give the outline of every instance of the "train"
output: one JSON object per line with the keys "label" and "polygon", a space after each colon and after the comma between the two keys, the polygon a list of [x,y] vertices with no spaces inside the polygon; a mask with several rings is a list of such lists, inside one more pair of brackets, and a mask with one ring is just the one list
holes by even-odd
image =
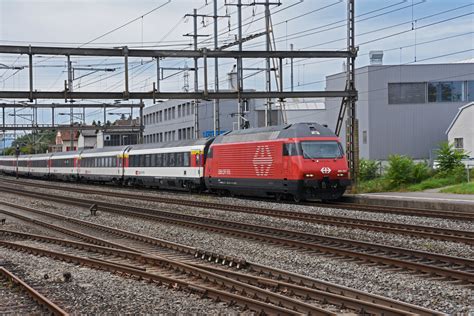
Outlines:
{"label": "train", "polygon": [[0,173],[53,180],[104,183],[111,183],[127,186],[140,186],[163,189],[186,190],[192,192],[208,192],[220,195],[270,197],[277,200],[291,199],[297,202],[310,199],[333,200],[339,199],[351,183],[347,160],[339,139],[329,128],[316,123],[297,123],[283,125],[239,130],[227,132],[215,137],[204,139],[122,146],[33,155],[7,156],[0,157]]}

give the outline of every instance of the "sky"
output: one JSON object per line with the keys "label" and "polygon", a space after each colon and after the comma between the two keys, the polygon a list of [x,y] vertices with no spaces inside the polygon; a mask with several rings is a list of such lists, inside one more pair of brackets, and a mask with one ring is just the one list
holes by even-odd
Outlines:
{"label": "sky", "polygon": [[[127,46],[135,48],[174,49],[190,49],[191,38],[182,35],[193,32],[192,17],[184,17],[196,8],[199,14],[213,15],[213,0],[68,0],[0,0],[0,45],[17,45],[87,47],[114,47]],[[474,0],[356,0],[356,44],[359,48],[357,67],[369,65],[369,51],[374,50],[384,50],[384,64],[447,63],[474,58]],[[274,39],[277,50],[289,50],[292,43],[295,50],[331,50],[344,49],[346,42],[345,36],[346,0],[281,0],[281,5],[271,7]],[[75,71],[74,91],[123,91],[123,67],[119,58],[73,57],[73,67],[116,68],[113,72]],[[323,90],[325,86],[325,77],[342,71],[343,59],[295,60],[294,74],[295,90]],[[67,78],[65,57],[38,56],[34,60],[34,79],[36,89],[44,91],[62,91]],[[156,78],[155,66],[151,59],[130,59],[130,85],[132,91],[150,91]],[[235,41],[237,32],[236,0],[218,0],[219,15],[224,17],[218,19],[220,45]],[[247,6],[243,8],[243,37],[264,31],[263,6]],[[0,69],[0,90],[26,90],[28,86],[28,68],[19,71]],[[199,37],[199,48],[213,48],[213,18],[198,18],[198,34],[209,36]],[[168,70],[163,73],[162,89],[168,91],[182,91],[185,85],[184,73]],[[248,88],[263,89],[264,73],[246,70],[244,86]],[[0,55],[0,63],[10,66],[27,66],[27,58],[13,55]],[[227,88],[227,74],[232,68],[234,61],[222,60],[219,67],[221,88]],[[244,50],[264,50],[266,37],[259,37],[244,44]],[[193,60],[166,59],[161,64],[165,67],[192,67]],[[290,89],[290,62],[284,61],[285,89]],[[264,67],[264,60],[246,60],[243,67]],[[89,122],[96,118],[93,111],[88,114]],[[189,78],[189,87],[193,89],[193,73]],[[47,114],[40,113],[40,119],[48,120]],[[251,4],[254,0],[242,0],[242,4]],[[134,22],[106,34],[130,21]],[[208,69],[213,72],[213,63]]]}

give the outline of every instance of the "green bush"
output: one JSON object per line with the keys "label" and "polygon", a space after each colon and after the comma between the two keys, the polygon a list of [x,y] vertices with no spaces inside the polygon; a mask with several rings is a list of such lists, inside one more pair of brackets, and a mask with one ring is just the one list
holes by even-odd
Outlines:
{"label": "green bush", "polygon": [[464,167],[461,160],[467,157],[467,153],[463,150],[459,150],[454,148],[454,144],[449,144],[448,142],[444,142],[440,144],[439,148],[436,152],[438,156],[437,159],[439,173],[443,176],[450,175],[452,172],[461,167]]}
{"label": "green bush", "polygon": [[420,162],[413,165],[412,174],[412,179],[411,179],[413,183],[418,183],[429,178],[432,174],[431,170],[426,162]]}
{"label": "green bush", "polygon": [[359,163],[359,176],[362,181],[366,181],[376,179],[379,175],[379,162],[372,160],[361,159]]}
{"label": "green bush", "polygon": [[391,187],[399,187],[407,184],[412,183],[413,175],[413,171],[415,167],[414,163],[412,159],[408,157],[399,155],[389,155],[389,163],[385,177],[390,181]]}

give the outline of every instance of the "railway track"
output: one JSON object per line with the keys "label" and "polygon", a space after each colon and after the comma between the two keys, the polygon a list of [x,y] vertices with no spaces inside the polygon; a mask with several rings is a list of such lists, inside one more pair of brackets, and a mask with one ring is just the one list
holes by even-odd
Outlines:
{"label": "railway track", "polygon": [[[458,242],[474,245],[474,231],[469,231],[446,229],[436,227],[370,220],[346,217],[323,215],[314,213],[298,212],[264,208],[245,207],[233,205],[203,202],[199,202],[188,200],[145,196],[145,199],[156,202],[162,202],[163,199],[171,204],[207,208],[242,213],[255,214],[287,219],[302,221],[312,223],[381,232],[412,236],[431,239]],[[121,198],[126,198],[134,200],[144,200],[142,196],[131,195],[104,191],[98,192],[86,189],[78,189],[74,192],[89,194],[101,194]],[[46,196],[53,197],[53,195],[35,193],[10,187],[5,187],[0,185],[0,190],[19,193],[25,195],[36,197]],[[56,190],[61,188],[53,186]],[[49,184],[47,189],[52,189]]]}
{"label": "railway track", "polygon": [[[362,314],[407,315],[411,314],[426,315],[441,315],[435,311],[352,290],[325,282],[322,284],[311,279],[277,270],[263,266],[249,267],[238,270],[213,264],[209,260],[199,261],[180,255],[180,262],[157,256],[152,256],[139,252],[127,251],[102,247],[78,242],[5,230],[1,230],[0,235],[13,239],[20,239],[21,241],[0,241],[0,245],[9,248],[27,251],[39,255],[58,256],[56,252],[46,251],[45,247],[37,244],[33,247],[20,244],[24,239],[33,240],[43,243],[53,244],[70,248],[63,260],[82,263],[82,260],[77,258],[76,250],[84,253],[79,257],[94,260],[84,263],[100,269],[97,262],[110,264],[122,268],[115,270],[136,277],[154,279],[145,273],[156,274],[164,269],[166,274],[173,273],[183,281],[183,274],[190,273],[194,279],[199,279],[201,283],[198,290],[195,285],[172,284],[170,280],[166,284],[173,287],[179,286],[185,289],[207,295],[203,290],[210,283],[219,287],[239,289],[235,292],[244,292],[249,295],[257,288],[261,290],[257,293],[253,293],[252,298],[256,295],[265,301],[276,303],[275,297],[267,297],[268,291],[279,294],[283,297],[276,296],[279,306],[293,306],[298,312],[303,308],[294,301],[305,301],[308,305],[315,304],[328,305],[337,310],[348,310]],[[317,314],[334,314],[331,310],[309,310],[309,306],[305,305],[306,313]],[[289,295],[290,303],[286,301],[281,301],[282,297],[286,299]],[[225,278],[216,280],[216,275]],[[250,290],[244,286],[251,286]],[[192,269],[201,269],[196,272]],[[111,266],[105,266],[109,270]],[[272,278],[267,277],[272,274]]]}
{"label": "railway track", "polygon": [[435,210],[404,207],[369,205],[365,205],[361,204],[345,202],[329,202],[325,203],[309,203],[304,205],[318,206],[325,207],[331,207],[343,209],[363,211],[365,212],[382,213],[380,212],[387,213],[396,214],[408,216],[418,216],[436,218],[442,218],[454,220],[474,221],[474,212],[462,211],[451,211]]}
{"label": "railway track", "polygon": [[[261,241],[282,246],[308,250],[320,255],[332,255],[345,259],[350,258],[361,263],[368,263],[387,268],[393,268],[412,271],[430,277],[451,280],[457,280],[466,284],[474,284],[474,260],[469,259],[413,250],[404,248],[392,247],[377,244],[311,234],[248,224],[173,213],[142,208],[132,207],[96,201],[73,199],[69,197],[47,197],[43,195],[42,198],[58,202],[86,207],[93,203],[97,203],[101,211],[158,221],[168,223],[181,225],[207,231],[229,235],[241,238]],[[12,204],[5,202],[0,202],[0,204],[6,205],[32,213],[39,214],[69,222],[79,223],[89,227],[94,224],[63,216]],[[8,214],[6,210],[0,210],[0,212]]]}
{"label": "railway track", "polygon": [[[266,215],[277,214],[279,211],[267,208],[248,208],[244,206],[183,199],[147,195],[143,194],[138,195],[126,192],[114,192],[102,190],[82,188],[75,188],[67,186],[60,186],[51,184],[17,180],[1,177],[0,181],[13,184],[73,192],[85,194],[92,194],[146,201],[189,206],[199,207],[239,212],[246,209]],[[453,220],[474,221],[474,212],[448,211],[433,210],[399,207],[389,207],[357,204],[353,203],[338,202],[319,203],[315,202],[300,203],[302,205],[354,210],[367,212],[396,214],[410,216],[418,216],[436,218],[443,218]]]}
{"label": "railway track", "polygon": [[0,309],[0,315],[40,315],[47,314],[59,316],[66,316],[68,313],[52,302],[5,267],[0,266],[0,296],[1,300]]}

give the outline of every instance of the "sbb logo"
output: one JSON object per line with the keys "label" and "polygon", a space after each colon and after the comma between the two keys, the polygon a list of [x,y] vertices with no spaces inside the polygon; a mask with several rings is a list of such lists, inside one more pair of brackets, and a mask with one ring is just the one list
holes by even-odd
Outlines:
{"label": "sbb logo", "polygon": [[322,167],[324,168],[320,168],[322,169],[320,170],[322,174],[329,174],[331,171],[332,170],[328,167]]}

